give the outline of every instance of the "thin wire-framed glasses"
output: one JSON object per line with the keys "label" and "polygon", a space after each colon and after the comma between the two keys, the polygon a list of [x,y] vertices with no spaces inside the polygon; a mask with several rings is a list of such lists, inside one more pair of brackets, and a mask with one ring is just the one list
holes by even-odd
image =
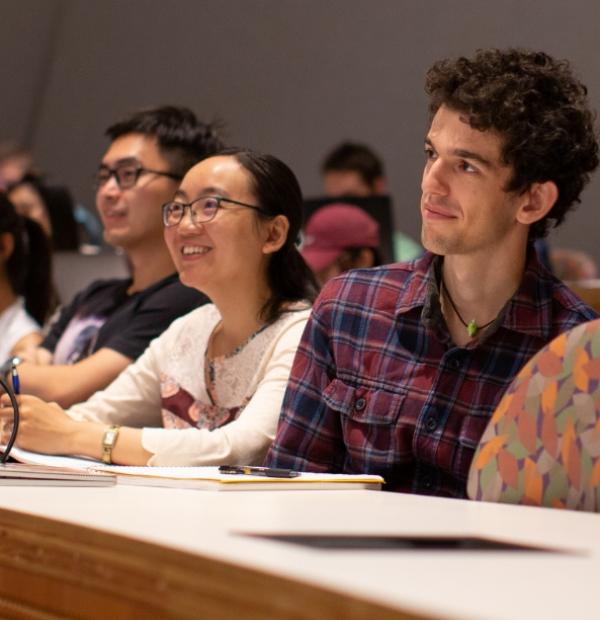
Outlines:
{"label": "thin wire-framed glasses", "polygon": [[103,186],[109,181],[111,177],[114,177],[120,190],[128,189],[134,187],[142,174],[150,173],[171,178],[175,180],[181,180],[182,176],[166,171],[161,171],[147,168],[135,163],[129,163],[110,168],[107,166],[100,166],[94,177],[94,187],[96,190]]}
{"label": "thin wire-framed glasses", "polygon": [[163,218],[163,223],[165,227],[170,227],[178,225],[184,217],[186,210],[189,210],[191,219],[194,225],[209,222],[215,217],[219,209],[223,208],[221,203],[225,202],[248,208],[264,213],[263,209],[257,206],[245,203],[220,196],[202,196],[189,203],[184,203],[173,201],[164,204],[162,208]]}

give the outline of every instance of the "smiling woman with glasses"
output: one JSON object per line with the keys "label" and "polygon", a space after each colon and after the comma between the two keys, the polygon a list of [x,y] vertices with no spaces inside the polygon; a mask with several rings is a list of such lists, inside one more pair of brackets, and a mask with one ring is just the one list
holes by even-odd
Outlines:
{"label": "smiling woman with glasses", "polygon": [[163,205],[163,222],[166,227],[176,226],[180,223],[184,216],[186,211],[189,210],[191,219],[194,224],[199,224],[209,222],[216,216],[217,212],[222,207],[221,202],[233,204],[262,212],[261,208],[256,206],[233,200],[220,196],[202,196],[189,203],[184,203],[172,201]]}
{"label": "smiling woman with glasses", "polygon": [[[66,411],[30,396],[21,397],[22,426],[16,443],[27,450],[84,455],[120,464],[179,465],[260,464],[273,438],[291,365],[317,289],[314,279],[295,245],[302,221],[302,195],[296,178],[285,164],[274,157],[245,150],[226,150],[197,164],[185,176],[172,201],[162,206],[165,240],[183,283],[204,292],[212,302],[175,321],[164,334],[152,342],[144,354],[105,390]],[[113,175],[121,183],[117,167]]]}

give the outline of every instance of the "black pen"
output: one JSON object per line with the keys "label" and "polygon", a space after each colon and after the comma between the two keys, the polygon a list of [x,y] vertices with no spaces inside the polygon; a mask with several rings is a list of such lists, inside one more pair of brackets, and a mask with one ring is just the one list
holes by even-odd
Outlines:
{"label": "black pen", "polygon": [[292,478],[297,477],[301,474],[299,472],[287,469],[274,468],[254,466],[244,466],[223,465],[219,466],[219,473],[239,475],[254,475],[270,477],[287,478]]}
{"label": "black pen", "polygon": [[19,395],[20,393],[20,385],[19,376],[18,376],[16,364],[13,361],[11,369],[11,375],[13,391],[15,395]]}

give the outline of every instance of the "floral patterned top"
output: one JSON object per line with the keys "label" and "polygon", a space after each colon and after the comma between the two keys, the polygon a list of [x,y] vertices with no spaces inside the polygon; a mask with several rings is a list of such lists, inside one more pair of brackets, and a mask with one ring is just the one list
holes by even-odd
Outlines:
{"label": "floral patterned top", "polygon": [[194,398],[192,394],[178,383],[174,377],[162,373],[160,378],[162,407],[161,411],[164,428],[195,428],[213,430],[237,418],[250,399],[249,389],[255,370],[259,364],[272,337],[272,326],[264,325],[245,342],[229,354],[211,359],[207,356],[208,347],[215,330],[220,322],[220,316],[213,305],[212,311],[208,313],[207,328],[203,335],[203,340],[207,336],[204,351],[203,369],[206,400]]}
{"label": "floral patterned top", "polygon": [[178,465],[261,464],[275,433],[284,393],[297,346],[310,312],[308,304],[303,303],[291,308],[276,321],[255,333],[248,341],[229,355],[207,360],[206,354],[210,337],[221,318],[215,305],[207,304],[177,320],[158,338],[153,341],[143,355],[104,390],[95,394],[89,401],[71,407],[67,412],[74,418],[143,428],[141,445],[153,454],[148,465]]}

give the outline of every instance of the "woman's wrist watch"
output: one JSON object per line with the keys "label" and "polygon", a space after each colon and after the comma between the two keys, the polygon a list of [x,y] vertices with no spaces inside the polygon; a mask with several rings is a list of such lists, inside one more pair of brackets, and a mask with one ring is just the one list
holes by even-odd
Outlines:
{"label": "woman's wrist watch", "polygon": [[118,425],[113,425],[108,427],[104,433],[102,441],[102,462],[106,464],[112,464],[112,452],[116,443],[119,433],[121,427]]}

